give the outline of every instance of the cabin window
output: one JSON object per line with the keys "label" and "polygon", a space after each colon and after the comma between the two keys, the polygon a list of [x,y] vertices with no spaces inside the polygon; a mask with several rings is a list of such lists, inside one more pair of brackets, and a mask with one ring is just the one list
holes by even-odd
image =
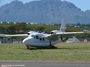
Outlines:
{"label": "cabin window", "polygon": [[42,38],[39,39],[42,40]]}
{"label": "cabin window", "polygon": [[40,37],[36,36],[36,40],[37,39]]}
{"label": "cabin window", "polygon": [[32,36],[33,38],[37,38],[33,35]]}
{"label": "cabin window", "polygon": [[44,38],[40,38],[40,40],[44,41],[45,39]]}
{"label": "cabin window", "polygon": [[45,40],[43,37],[42,40]]}

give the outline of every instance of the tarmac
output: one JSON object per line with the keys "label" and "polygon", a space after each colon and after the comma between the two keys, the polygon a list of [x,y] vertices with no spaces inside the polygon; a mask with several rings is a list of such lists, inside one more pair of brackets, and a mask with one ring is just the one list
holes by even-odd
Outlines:
{"label": "tarmac", "polygon": [[0,61],[0,67],[90,67],[90,62],[70,62],[72,61],[68,62],[56,62],[52,61],[48,62],[50,61],[46,62],[48,61],[44,62],[45,61],[41,62],[37,62],[27,61]]}

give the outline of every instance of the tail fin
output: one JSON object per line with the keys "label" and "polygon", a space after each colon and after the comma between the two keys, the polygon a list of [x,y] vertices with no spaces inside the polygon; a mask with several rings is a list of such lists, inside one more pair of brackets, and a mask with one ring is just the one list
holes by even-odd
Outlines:
{"label": "tail fin", "polygon": [[60,32],[65,32],[66,27],[64,23],[62,21],[61,23]]}

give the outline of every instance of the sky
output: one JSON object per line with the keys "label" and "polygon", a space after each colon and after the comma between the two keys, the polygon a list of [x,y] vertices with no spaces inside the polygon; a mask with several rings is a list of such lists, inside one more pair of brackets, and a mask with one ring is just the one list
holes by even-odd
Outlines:
{"label": "sky", "polygon": [[[77,7],[82,9],[83,11],[88,10],[90,10],[90,0],[64,0],[62,1],[67,1],[71,2],[77,6]],[[5,5],[3,4],[9,3],[14,0],[0,0],[0,6]],[[25,2],[23,3],[29,2],[34,0],[19,0],[21,1]]]}

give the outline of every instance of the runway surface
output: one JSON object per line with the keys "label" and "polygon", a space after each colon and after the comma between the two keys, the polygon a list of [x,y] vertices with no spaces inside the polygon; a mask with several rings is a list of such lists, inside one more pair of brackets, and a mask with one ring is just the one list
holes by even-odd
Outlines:
{"label": "runway surface", "polygon": [[0,65],[0,67],[90,67],[90,63],[88,62],[38,62],[24,61],[15,61],[17,62],[13,61],[7,62],[6,61],[2,62],[1,60]]}

